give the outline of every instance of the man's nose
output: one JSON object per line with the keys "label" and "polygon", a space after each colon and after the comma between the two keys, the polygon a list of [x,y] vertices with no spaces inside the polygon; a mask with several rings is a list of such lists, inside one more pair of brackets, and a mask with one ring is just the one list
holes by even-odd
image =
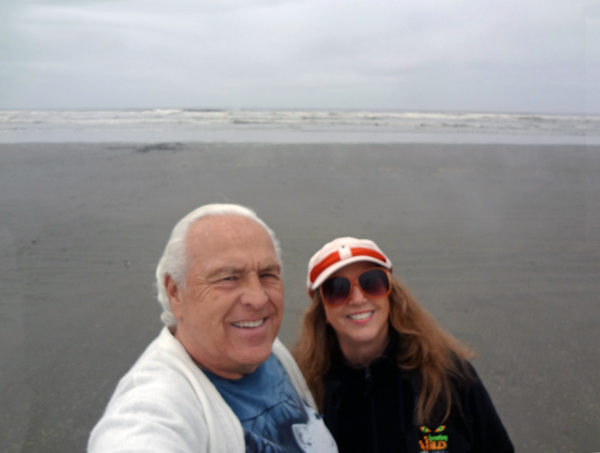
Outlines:
{"label": "man's nose", "polygon": [[360,289],[357,284],[354,284],[351,289],[350,295],[348,301],[348,303],[353,304],[359,304],[364,302],[366,298],[364,294]]}
{"label": "man's nose", "polygon": [[269,298],[266,292],[258,275],[251,275],[248,276],[244,286],[244,290],[241,299],[242,303],[244,304],[253,306],[255,308],[260,308],[268,302]]}

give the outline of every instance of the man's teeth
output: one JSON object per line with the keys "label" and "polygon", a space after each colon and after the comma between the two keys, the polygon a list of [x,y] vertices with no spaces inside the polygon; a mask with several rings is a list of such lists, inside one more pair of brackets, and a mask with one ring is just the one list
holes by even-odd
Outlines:
{"label": "man's teeth", "polygon": [[372,311],[368,311],[370,312],[365,312],[352,315],[349,315],[348,317],[353,320],[360,320],[368,318],[374,312]]}
{"label": "man's teeth", "polygon": [[233,325],[237,327],[246,328],[258,327],[259,326],[263,324],[265,320],[265,318],[254,321],[246,321],[234,322]]}

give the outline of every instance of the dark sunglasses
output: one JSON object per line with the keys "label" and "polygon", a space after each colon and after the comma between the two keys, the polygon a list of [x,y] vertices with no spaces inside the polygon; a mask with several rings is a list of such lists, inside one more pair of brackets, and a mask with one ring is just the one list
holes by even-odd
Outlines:
{"label": "dark sunglasses", "polygon": [[320,293],[324,302],[328,305],[333,306],[341,305],[348,301],[354,285],[358,285],[359,289],[368,297],[380,297],[389,295],[391,291],[391,287],[388,273],[385,269],[379,268],[371,268],[364,271],[360,274],[352,281],[346,277],[340,276],[332,277],[324,281],[320,288]]}

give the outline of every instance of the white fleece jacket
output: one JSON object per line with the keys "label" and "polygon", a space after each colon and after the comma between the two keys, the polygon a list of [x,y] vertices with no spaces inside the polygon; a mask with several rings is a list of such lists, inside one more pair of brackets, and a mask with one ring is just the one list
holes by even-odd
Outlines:
{"label": "white fleece jacket", "polygon": [[[92,431],[88,444],[88,453],[156,452],[189,453],[245,452],[243,429],[238,419],[211,382],[194,362],[181,344],[165,326],[157,338],[152,342],[126,375],[120,381],[101,419]],[[315,408],[315,402],[295,361],[282,343],[277,338],[273,345],[273,352],[282,364],[299,395],[306,403]]]}

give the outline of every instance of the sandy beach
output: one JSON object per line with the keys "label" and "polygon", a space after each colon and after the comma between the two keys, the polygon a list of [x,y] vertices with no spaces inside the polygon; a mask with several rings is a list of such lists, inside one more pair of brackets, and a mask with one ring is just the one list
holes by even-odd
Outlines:
{"label": "sandy beach", "polygon": [[279,336],[288,347],[294,344],[303,311],[308,302],[305,285],[307,259],[325,242],[342,235],[373,238],[391,257],[395,272],[444,327],[478,351],[474,364],[492,397],[518,451],[589,452],[600,451],[600,357],[600,146],[565,145],[323,144],[225,144],[163,143],[0,144],[0,450],[8,452],[84,452],[89,432],[100,417],[117,382],[161,329],[159,304],[154,297],[153,272],[174,223],[193,208],[209,202],[235,202],[254,208],[279,236],[283,251],[287,308]]}

